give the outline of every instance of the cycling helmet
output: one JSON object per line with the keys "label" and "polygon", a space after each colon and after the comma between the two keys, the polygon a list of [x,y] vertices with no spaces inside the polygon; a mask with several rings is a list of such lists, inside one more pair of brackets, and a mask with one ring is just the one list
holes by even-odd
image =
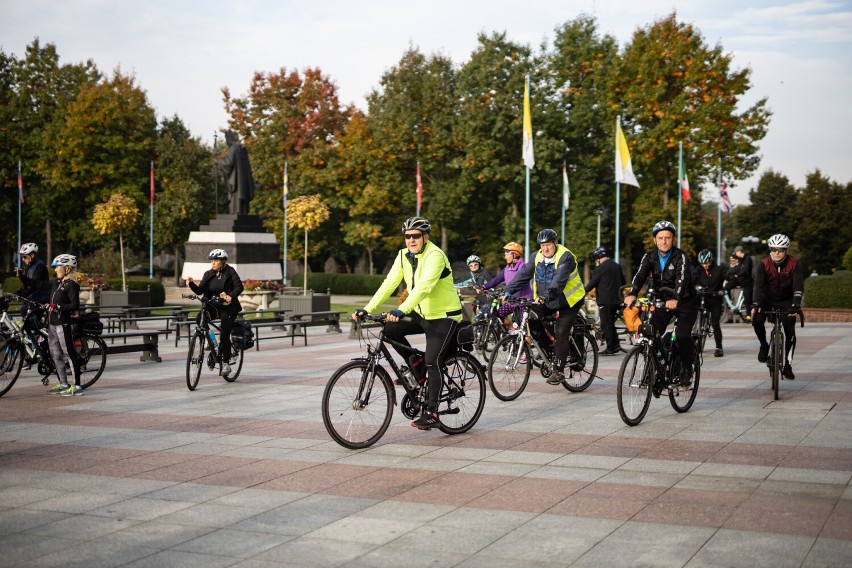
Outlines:
{"label": "cycling helmet", "polygon": [[23,255],[36,254],[38,251],[38,246],[34,243],[25,243],[20,247],[19,251],[19,255]]}
{"label": "cycling helmet", "polygon": [[656,223],[652,229],[652,235],[656,236],[658,232],[665,230],[670,231],[674,236],[676,233],[676,229],[675,225],[668,221],[663,220]]}
{"label": "cycling helmet", "polygon": [[713,260],[713,254],[709,249],[704,249],[698,253],[698,258],[699,264],[711,263]]}
{"label": "cycling helmet", "polygon": [[228,254],[225,250],[221,249],[212,249],[208,255],[208,260],[222,260],[224,261],[228,259]]}
{"label": "cycling helmet", "polygon": [[68,254],[61,254],[52,261],[51,266],[56,267],[61,266],[71,268],[77,268],[77,260],[75,256]]}
{"label": "cycling helmet", "polygon": [[474,255],[470,255],[466,260],[466,264],[469,264],[473,262],[479,263],[481,266],[482,262],[479,256]]}
{"label": "cycling helmet", "polygon": [[782,248],[787,249],[790,245],[790,238],[783,234],[775,234],[769,238],[767,245],[771,248]]}
{"label": "cycling helmet", "polygon": [[609,256],[605,248],[603,247],[598,247],[592,252],[591,257],[593,260],[597,260]]}
{"label": "cycling helmet", "polygon": [[504,251],[511,251],[519,257],[523,256],[523,247],[519,243],[515,242],[510,242],[503,246]]}
{"label": "cycling helmet", "polygon": [[554,230],[550,229],[544,229],[538,233],[537,238],[537,243],[540,244],[548,242],[556,242],[558,238],[557,234]]}
{"label": "cycling helmet", "polygon": [[402,234],[409,230],[418,230],[425,234],[430,233],[431,229],[431,225],[427,219],[420,217],[410,217],[403,223],[402,228]]}

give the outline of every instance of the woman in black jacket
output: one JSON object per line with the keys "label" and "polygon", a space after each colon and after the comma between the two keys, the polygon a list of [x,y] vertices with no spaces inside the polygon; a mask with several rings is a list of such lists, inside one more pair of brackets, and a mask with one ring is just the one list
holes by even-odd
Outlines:
{"label": "woman in black jacket", "polygon": [[[218,315],[221,321],[221,330],[219,358],[221,362],[220,376],[227,377],[231,372],[230,362],[231,356],[231,339],[230,335],[237,315],[243,309],[237,297],[243,290],[241,279],[234,268],[227,264],[228,254],[222,249],[214,249],[208,254],[208,258],[211,262],[211,269],[204,273],[200,284],[196,284],[191,276],[186,279],[186,284],[194,293],[199,294],[208,299],[216,297],[221,298],[223,302],[218,308]],[[213,314],[214,319],[217,314]]]}
{"label": "woman in black jacket", "polygon": [[710,316],[716,348],[714,354],[715,358],[724,356],[722,344],[722,333],[720,321],[724,306],[722,297],[725,278],[725,269],[713,263],[713,253],[707,248],[698,253],[699,266],[695,267],[693,274],[694,283],[712,294],[705,295],[705,304],[710,310]]}
{"label": "woman in black jacket", "polygon": [[[79,311],[79,296],[80,288],[76,280],[77,272],[77,258],[69,254],[61,254],[54,259],[51,265],[55,270],[57,279],[52,283],[47,306],[48,310],[48,346],[59,382],[47,392],[64,396],[77,396],[82,395],[79,363],[72,339],[71,317]],[[75,384],[69,386],[65,362],[66,356],[69,361]]]}

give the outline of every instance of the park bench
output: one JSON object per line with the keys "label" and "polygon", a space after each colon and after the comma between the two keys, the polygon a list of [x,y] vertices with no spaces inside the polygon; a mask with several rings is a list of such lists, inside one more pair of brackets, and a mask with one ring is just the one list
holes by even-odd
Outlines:
{"label": "park bench", "polygon": [[[320,311],[295,314],[290,314],[288,320],[255,323],[255,321],[250,320],[255,331],[255,337],[256,349],[259,350],[260,340],[289,338],[294,346],[296,337],[301,337],[305,346],[307,346],[307,327],[326,326],[326,333],[336,332],[340,334],[340,316],[345,312],[333,311]],[[277,334],[261,336],[260,330],[266,328],[282,332]]]}
{"label": "park bench", "polygon": [[[106,333],[100,335],[106,344],[107,350],[107,354],[116,354],[142,351],[140,361],[148,361],[161,362],[158,350],[158,344],[159,336],[163,335],[167,336],[173,331],[169,330],[139,330],[137,331],[130,331]],[[127,343],[127,338],[141,338],[141,343]],[[121,339],[122,343],[116,344],[115,339]]]}

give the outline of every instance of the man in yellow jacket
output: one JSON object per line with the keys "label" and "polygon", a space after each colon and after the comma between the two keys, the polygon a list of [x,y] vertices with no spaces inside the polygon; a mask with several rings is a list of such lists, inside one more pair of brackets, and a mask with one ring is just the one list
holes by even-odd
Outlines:
{"label": "man in yellow jacket", "polygon": [[360,319],[377,309],[395,292],[404,279],[409,294],[399,307],[388,313],[388,323],[385,329],[385,337],[409,347],[394,346],[397,351],[410,365],[418,379],[422,376],[417,369],[423,365],[412,359],[412,350],[405,336],[422,333],[426,335],[425,363],[429,397],[427,408],[419,418],[411,424],[417,429],[428,430],[440,423],[437,411],[442,381],[439,363],[450,344],[455,327],[462,318],[462,309],[459,297],[454,286],[450,263],[444,252],[430,240],[431,227],[427,219],[412,216],[404,222],[402,227],[406,248],[399,251],[386,278],[367,305],[353,314],[353,319]]}

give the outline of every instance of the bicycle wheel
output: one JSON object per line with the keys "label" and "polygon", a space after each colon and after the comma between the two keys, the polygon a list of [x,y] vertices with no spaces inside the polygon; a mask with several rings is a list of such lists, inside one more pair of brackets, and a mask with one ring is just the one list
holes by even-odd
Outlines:
{"label": "bicycle wheel", "polygon": [[[492,393],[499,399],[503,401],[515,400],[523,391],[528,382],[532,366],[532,355],[521,334],[504,336],[496,345],[488,363],[487,376]],[[522,356],[526,356],[526,361],[521,362]]]}
{"label": "bicycle wheel", "polygon": [[578,360],[570,362],[565,369],[568,372],[562,382],[563,387],[572,392],[579,392],[583,391],[590,386],[596,376],[599,356],[597,343],[592,335],[586,329],[582,336],[582,342],[578,345],[575,341],[574,337],[571,338],[572,345],[571,352],[574,352],[575,346],[579,356]]}
{"label": "bicycle wheel", "polygon": [[474,346],[477,353],[487,360],[493,350],[496,343],[499,338],[493,322],[489,320],[475,323],[474,328],[475,337]]}
{"label": "bicycle wheel", "polygon": [[443,380],[443,389],[439,402],[438,413],[440,417],[439,429],[443,432],[449,434],[456,434],[468,431],[478,420],[484,407],[485,399],[485,374],[479,362],[472,354],[465,352],[459,352],[446,358],[444,365]]}
{"label": "bicycle wheel", "polygon": [[682,413],[688,411],[693,404],[696,397],[699,385],[701,366],[696,363],[694,367],[692,383],[688,386],[681,386],[677,385],[673,386],[669,389],[669,399],[672,406],[677,413]]}
{"label": "bicycle wheel", "polygon": [[324,390],[322,401],[322,412],[323,422],[328,433],[338,444],[350,449],[358,449],[367,447],[379,440],[389,427],[392,418],[395,396],[394,387],[386,370],[378,365],[372,373],[368,361],[361,360],[349,362],[338,369],[330,378]]}
{"label": "bicycle wheel", "polygon": [[244,355],[244,350],[236,347],[232,345],[232,353],[230,363],[232,371],[228,376],[224,377],[225,381],[230,382],[234,382],[240,374],[243,363]]}
{"label": "bicycle wheel", "polygon": [[190,391],[194,391],[197,387],[202,369],[205,363],[205,354],[206,338],[201,334],[195,334],[191,339],[187,357],[186,374],[187,387]]}
{"label": "bicycle wheel", "polygon": [[784,338],[781,332],[776,331],[772,333],[772,338],[770,346],[770,358],[769,362],[771,363],[770,370],[772,386],[775,401],[779,399],[779,391],[781,371],[784,363]]}
{"label": "bicycle wheel", "polygon": [[93,385],[101,376],[105,367],[107,352],[107,348],[105,342],[98,336],[90,334],[83,334],[74,340],[74,347],[79,361],[80,369],[80,380],[82,389],[86,389]]}
{"label": "bicycle wheel", "polygon": [[700,313],[700,353],[703,353],[706,343],[707,338],[710,333],[710,319],[708,313],[703,310]]}
{"label": "bicycle wheel", "polygon": [[22,366],[23,358],[19,343],[4,336],[0,336],[0,397],[6,394],[14,384],[20,374]]}
{"label": "bicycle wheel", "polygon": [[620,416],[625,423],[630,426],[638,425],[646,414],[649,407],[655,377],[653,360],[649,354],[645,344],[638,344],[629,351],[621,365],[618,378],[617,389],[617,404]]}

